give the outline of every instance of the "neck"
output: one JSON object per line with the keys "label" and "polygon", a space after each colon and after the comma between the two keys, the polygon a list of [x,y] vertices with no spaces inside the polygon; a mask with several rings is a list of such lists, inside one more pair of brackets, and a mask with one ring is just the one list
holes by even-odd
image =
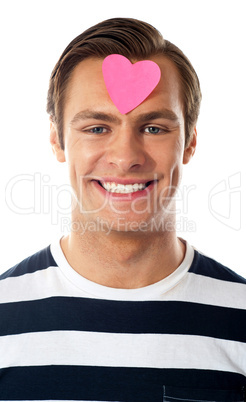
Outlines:
{"label": "neck", "polygon": [[63,238],[61,242],[62,249],[69,263],[79,274],[92,281],[102,285],[117,288],[137,288],[150,285],[164,278],[172,273],[181,263],[184,258],[185,252],[185,246],[177,237],[175,231],[161,232],[126,232],[112,231],[108,234],[103,231],[94,232],[88,230],[83,233],[79,232],[71,232],[68,236]]}

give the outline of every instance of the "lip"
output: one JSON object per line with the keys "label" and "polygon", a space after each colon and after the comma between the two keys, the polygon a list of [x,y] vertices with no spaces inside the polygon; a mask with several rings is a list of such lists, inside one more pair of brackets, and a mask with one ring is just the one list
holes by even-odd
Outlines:
{"label": "lip", "polygon": [[[132,201],[138,198],[142,198],[148,196],[149,193],[153,190],[157,183],[157,180],[144,180],[140,181],[138,180],[133,181],[135,180],[128,181],[130,180],[121,181],[124,179],[117,179],[117,181],[114,179],[110,180],[106,179],[103,181],[108,182],[113,182],[121,184],[126,184],[143,183],[147,183],[148,181],[152,181],[152,183],[143,190],[138,191],[131,193],[119,193],[109,192],[102,187],[96,179],[92,181],[94,185],[101,194],[109,199],[113,199],[119,201]],[[99,180],[102,181],[104,180]]]}
{"label": "lip", "polygon": [[153,178],[151,179],[142,179],[132,178],[126,179],[128,178],[110,177],[101,177],[99,181],[104,183],[107,182],[113,182],[117,184],[121,184],[125,185],[138,183],[139,184],[144,184],[146,183],[154,180]]}

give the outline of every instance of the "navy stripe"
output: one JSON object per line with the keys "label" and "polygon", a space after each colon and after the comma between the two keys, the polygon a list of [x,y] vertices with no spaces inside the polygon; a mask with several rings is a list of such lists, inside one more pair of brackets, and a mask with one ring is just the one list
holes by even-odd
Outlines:
{"label": "navy stripe", "polygon": [[242,277],[235,272],[226,267],[218,262],[210,258],[199,253],[195,250],[194,258],[191,266],[189,272],[201,275],[210,277],[216,279],[237,283],[246,284],[246,278]]}
{"label": "navy stripe", "polygon": [[32,273],[36,271],[45,269],[49,267],[50,266],[57,266],[57,264],[54,259],[52,255],[50,250],[50,246],[49,246],[45,248],[36,253],[17,264],[1,275],[0,276],[0,280],[7,279],[5,278],[12,277],[16,277],[24,275],[27,273]]}
{"label": "navy stripe", "polygon": [[[233,373],[203,370],[156,369],[138,368],[121,368],[77,366],[44,366],[40,367],[17,367],[0,370],[0,401],[17,400],[49,400],[53,399],[64,400],[86,400],[148,402],[163,402],[163,385],[191,388],[223,390],[237,390],[237,394],[242,395],[241,389],[246,383],[246,377]],[[237,402],[241,399],[229,399]]]}
{"label": "navy stripe", "polygon": [[187,302],[169,301],[129,302],[67,297],[54,297],[46,299],[32,301],[11,303],[0,305],[0,314],[1,318],[0,329],[0,335],[5,335],[32,332],[59,330],[70,330],[121,333],[153,333],[199,335],[238,341],[246,343],[246,310],[220,307]]}

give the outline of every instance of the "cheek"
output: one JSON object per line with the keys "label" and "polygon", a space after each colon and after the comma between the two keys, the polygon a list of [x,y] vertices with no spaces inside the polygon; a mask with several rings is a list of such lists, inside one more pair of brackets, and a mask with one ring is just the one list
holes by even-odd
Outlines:
{"label": "cheek", "polygon": [[66,158],[70,172],[72,176],[77,175],[75,176],[82,175],[90,175],[95,167],[102,154],[102,147],[98,146],[97,144],[84,141],[83,142],[81,138],[76,141],[71,142],[66,144]]}
{"label": "cheek", "polygon": [[164,144],[158,144],[160,145],[154,148],[156,149],[152,149],[152,156],[157,164],[157,170],[159,165],[160,170],[169,170],[171,171],[182,164],[183,156],[183,144],[182,140],[174,138]]}

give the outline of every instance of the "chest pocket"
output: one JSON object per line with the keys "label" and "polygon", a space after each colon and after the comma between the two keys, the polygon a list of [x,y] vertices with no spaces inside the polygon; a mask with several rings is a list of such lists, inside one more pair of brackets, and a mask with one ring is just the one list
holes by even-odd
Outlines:
{"label": "chest pocket", "polygon": [[179,388],[168,386],[163,386],[163,402],[246,402],[244,391],[244,389],[238,390],[217,390],[199,389]]}

